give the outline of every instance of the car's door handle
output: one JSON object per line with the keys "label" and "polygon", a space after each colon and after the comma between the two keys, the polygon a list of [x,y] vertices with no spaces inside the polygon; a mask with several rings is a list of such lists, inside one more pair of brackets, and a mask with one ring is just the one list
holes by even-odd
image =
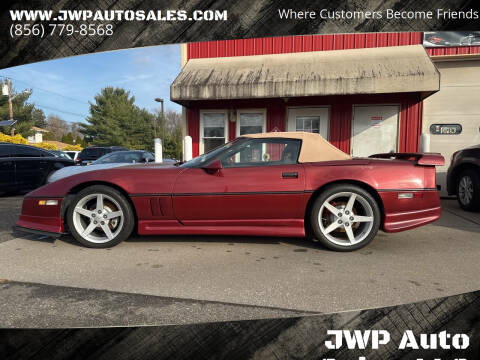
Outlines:
{"label": "car's door handle", "polygon": [[282,172],[282,178],[298,178],[298,172]]}

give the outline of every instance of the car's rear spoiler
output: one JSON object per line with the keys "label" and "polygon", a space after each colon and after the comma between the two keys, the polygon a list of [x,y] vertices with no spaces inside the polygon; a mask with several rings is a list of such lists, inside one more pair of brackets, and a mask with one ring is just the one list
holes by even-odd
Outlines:
{"label": "car's rear spoiler", "polygon": [[414,161],[417,165],[434,166],[441,166],[445,164],[445,160],[443,156],[439,153],[383,153],[379,154],[375,154],[368,157],[371,158],[392,159],[401,160]]}

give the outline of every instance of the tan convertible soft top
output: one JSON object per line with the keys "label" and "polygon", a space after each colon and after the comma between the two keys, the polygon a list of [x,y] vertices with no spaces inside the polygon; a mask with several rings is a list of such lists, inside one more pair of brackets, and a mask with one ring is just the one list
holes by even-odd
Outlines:
{"label": "tan convertible soft top", "polygon": [[302,163],[326,161],[341,160],[350,160],[351,156],[338,149],[327,141],[319,134],[306,132],[269,132],[263,133],[242,135],[243,137],[256,138],[281,138],[302,139],[302,144],[298,161]]}

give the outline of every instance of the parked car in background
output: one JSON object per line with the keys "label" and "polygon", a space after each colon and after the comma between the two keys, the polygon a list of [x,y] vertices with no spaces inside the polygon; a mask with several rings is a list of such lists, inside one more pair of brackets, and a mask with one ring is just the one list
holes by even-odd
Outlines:
{"label": "parked car in background", "polygon": [[390,153],[373,155],[368,158],[353,158],[330,144],[318,134],[303,132],[274,132],[245,135],[180,165],[133,165],[82,173],[51,183],[25,196],[21,213],[17,226],[24,231],[43,232],[51,236],[59,236],[68,230],[77,241],[88,247],[99,248],[111,247],[128,238],[134,229],[142,235],[170,234],[237,235],[248,236],[313,237],[330,249],[341,251],[352,251],[366,246],[381,229],[387,232],[398,232],[421,226],[437,220],[441,213],[440,199],[435,184],[435,166],[444,165],[443,155],[432,153]]}
{"label": "parked car in background", "polygon": [[81,152],[79,151],[65,151],[66,154],[69,155],[69,156],[72,160],[76,161],[79,153]]}
{"label": "parked car in background", "polygon": [[124,147],[119,146],[101,147],[97,146],[93,146],[84,149],[78,154],[76,162],[81,165],[87,165],[98,159],[104,155],[112,152],[130,150]]}
{"label": "parked car in background", "polygon": [[449,195],[456,195],[459,203],[462,208],[469,211],[476,211],[480,210],[480,144],[464,149],[460,150],[454,153],[451,158],[451,162],[447,174],[447,190]]}
{"label": "parked car in background", "polygon": [[25,191],[34,189],[46,183],[48,176],[57,170],[74,165],[73,160],[57,156],[46,150],[36,147],[25,145],[6,143],[0,143],[0,193],[15,192]]}
{"label": "parked car in background", "polygon": [[460,39],[460,44],[462,45],[466,45],[470,46],[473,45],[480,45],[480,33],[473,33]]}
{"label": "parked car in background", "polygon": [[64,158],[69,160],[73,160],[66,152],[59,150],[48,150],[48,151],[56,156]]}
{"label": "parked car in background", "polygon": [[430,33],[426,32],[424,36],[424,43],[425,45],[430,47],[439,46],[447,46],[451,43],[444,36],[449,34],[439,34],[438,32]]}
{"label": "parked car in background", "polygon": [[175,159],[167,158],[163,158],[162,163],[169,164],[174,164],[179,162],[179,160]]}
{"label": "parked car in background", "polygon": [[118,151],[109,153],[96,160],[87,166],[78,166],[60,169],[49,176],[47,182],[50,183],[66,177],[84,172],[117,167],[138,163],[146,163],[154,161],[154,155],[149,152],[141,150],[133,150],[131,151]]}

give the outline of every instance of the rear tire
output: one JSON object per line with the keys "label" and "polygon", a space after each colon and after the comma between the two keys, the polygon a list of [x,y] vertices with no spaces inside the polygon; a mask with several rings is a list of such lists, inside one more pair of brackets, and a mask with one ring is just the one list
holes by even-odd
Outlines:
{"label": "rear tire", "polygon": [[369,192],[358,186],[349,184],[338,184],[327,187],[318,197],[314,203],[310,216],[311,229],[316,239],[323,245],[331,250],[340,251],[353,251],[362,248],[371,242],[377,233],[380,225],[381,217],[381,213],[377,202]]}
{"label": "rear tire", "polygon": [[462,209],[469,211],[476,211],[480,210],[480,175],[473,170],[469,169],[464,171],[459,175],[457,183],[456,190],[457,200]]}
{"label": "rear tire", "polygon": [[134,226],[134,215],[131,206],[125,197],[117,190],[107,186],[101,185],[95,185],[86,188],[79,192],[73,200],[67,211],[67,224],[74,238],[83,245],[92,248],[108,248],[114,246],[127,239],[132,233]]}

